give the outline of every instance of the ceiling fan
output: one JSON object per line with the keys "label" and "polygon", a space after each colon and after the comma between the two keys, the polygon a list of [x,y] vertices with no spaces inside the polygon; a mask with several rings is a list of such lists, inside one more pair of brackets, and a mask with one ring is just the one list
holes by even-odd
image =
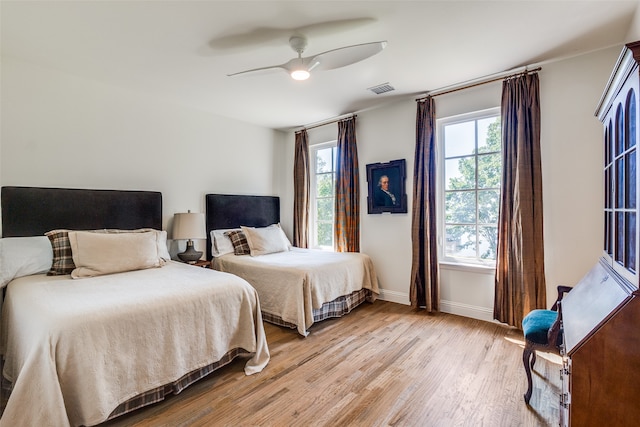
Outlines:
{"label": "ceiling fan", "polygon": [[372,56],[382,51],[387,45],[387,41],[380,41],[354,45],[339,48],[320,53],[312,56],[303,57],[302,55],[307,45],[307,40],[305,36],[299,35],[295,35],[289,38],[289,44],[294,51],[297,52],[298,56],[282,64],[256,68],[230,74],[227,76],[234,76],[266,70],[275,69],[281,69],[289,73],[294,80],[307,80],[310,76],[312,70],[330,70],[350,65],[359,62]]}

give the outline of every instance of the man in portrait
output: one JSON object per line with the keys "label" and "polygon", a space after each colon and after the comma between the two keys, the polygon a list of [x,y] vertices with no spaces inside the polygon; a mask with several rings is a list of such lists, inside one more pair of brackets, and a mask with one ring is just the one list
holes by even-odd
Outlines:
{"label": "man in portrait", "polygon": [[386,175],[382,175],[379,179],[375,192],[374,197],[374,202],[375,206],[395,206],[397,202],[396,196],[390,191],[389,184],[389,177]]}

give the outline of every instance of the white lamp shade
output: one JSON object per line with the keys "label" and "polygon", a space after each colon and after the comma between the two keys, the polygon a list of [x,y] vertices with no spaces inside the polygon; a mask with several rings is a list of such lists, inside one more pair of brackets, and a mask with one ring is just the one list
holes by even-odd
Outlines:
{"label": "white lamp shade", "polygon": [[176,240],[201,239],[206,239],[205,215],[202,213],[193,213],[189,212],[187,213],[177,213],[174,215],[173,230],[173,239]]}

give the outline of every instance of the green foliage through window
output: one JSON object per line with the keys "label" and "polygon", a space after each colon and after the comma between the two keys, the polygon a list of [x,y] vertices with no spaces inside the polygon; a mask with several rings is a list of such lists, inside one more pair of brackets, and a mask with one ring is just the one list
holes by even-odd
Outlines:
{"label": "green foliage through window", "polygon": [[495,260],[497,244],[497,227],[502,169],[501,138],[501,127],[499,114],[449,123],[445,122],[441,134],[443,136],[444,160],[444,256],[449,257],[482,260]]}
{"label": "green foliage through window", "polygon": [[314,187],[312,190],[312,233],[311,246],[332,249],[333,249],[333,242],[334,204],[335,200],[334,196],[335,186],[335,163],[336,149],[335,145],[329,146],[325,145],[320,147],[311,147],[312,159],[315,165],[314,176],[312,180]]}

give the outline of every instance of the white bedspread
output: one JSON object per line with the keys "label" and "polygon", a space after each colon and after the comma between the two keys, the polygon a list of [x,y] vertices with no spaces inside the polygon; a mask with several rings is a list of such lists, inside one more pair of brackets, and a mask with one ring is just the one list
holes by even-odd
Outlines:
{"label": "white bedspread", "polygon": [[270,359],[256,292],[247,282],[235,276],[171,261],[164,267],[83,279],[72,279],[68,276],[29,276],[14,280],[8,286],[3,311],[1,345],[0,349],[5,356],[4,375],[14,386],[0,423],[4,426],[39,426],[94,425],[103,421],[121,403],[141,393],[174,381],[187,373],[217,361],[231,349],[242,348],[255,354],[244,366],[247,375],[262,371]]}
{"label": "white bedspread", "polygon": [[262,311],[275,315],[290,323],[296,324],[299,333],[306,336],[309,328],[313,323],[313,309],[318,309],[325,303],[363,288],[370,289],[373,293],[373,300],[379,293],[378,280],[372,261],[368,255],[360,253],[340,253],[306,249],[294,248],[290,251],[252,257],[248,255],[240,256],[229,254],[215,258],[214,267],[219,270],[235,274],[247,280],[258,292]]}

